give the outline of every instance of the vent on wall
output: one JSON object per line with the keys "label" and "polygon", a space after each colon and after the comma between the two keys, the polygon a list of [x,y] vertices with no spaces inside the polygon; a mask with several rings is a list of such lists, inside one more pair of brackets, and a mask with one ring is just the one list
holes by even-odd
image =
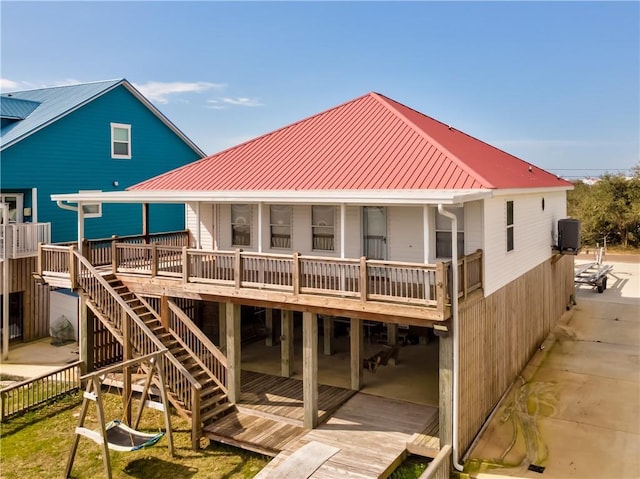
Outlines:
{"label": "vent on wall", "polygon": [[581,246],[580,237],[580,220],[568,218],[566,219],[562,219],[558,221],[558,250],[564,254],[577,254],[579,251]]}

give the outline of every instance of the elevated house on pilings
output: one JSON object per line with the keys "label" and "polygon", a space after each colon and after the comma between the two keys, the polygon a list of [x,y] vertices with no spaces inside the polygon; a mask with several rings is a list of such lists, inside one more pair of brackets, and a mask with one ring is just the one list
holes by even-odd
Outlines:
{"label": "elevated house on pilings", "polygon": [[[261,403],[287,377],[301,378],[298,416],[289,416],[285,424],[312,429],[325,419],[341,396],[347,397],[355,391],[370,392],[433,407],[435,421],[420,426],[422,446],[437,450],[439,445],[452,444],[454,461],[459,461],[495,405],[566,308],[573,290],[573,258],[553,252],[558,221],[566,216],[566,192],[572,184],[380,94],[372,93],[134,186],[125,192],[54,195],[52,199],[81,205],[85,203],[184,203],[189,237],[152,237],[148,245],[132,241],[79,242],[78,249],[45,245],[40,252],[40,272],[50,284],[73,283],[87,306],[83,355],[87,363],[115,361],[115,356],[147,352],[153,338],[160,338],[172,354],[168,374],[174,404],[193,420],[194,446],[201,435],[267,453],[279,451],[278,431],[267,435],[275,441],[266,445],[251,437],[252,425],[235,434],[225,417],[252,412],[271,421],[285,406],[284,394],[257,413]],[[120,348],[104,348],[108,334],[116,338]],[[391,415],[404,413],[399,405]]]}
{"label": "elevated house on pilings", "polygon": [[[6,323],[2,340],[3,359],[7,357],[10,341],[29,341],[58,334],[72,340],[77,333],[77,297],[68,290],[50,291],[48,287],[33,280],[39,243],[74,241],[77,237],[75,214],[57,207],[49,198],[53,193],[76,191],[120,191],[151,176],[202,158],[205,154],[125,79],[110,80],[2,93],[0,97],[0,153],[3,159],[0,179],[0,203],[7,205],[8,215],[0,227],[0,294],[4,298],[0,315]],[[85,203],[84,211],[86,238],[95,238],[184,229],[184,215],[181,207],[174,205],[153,206],[154,220],[143,233],[140,229],[141,206]]]}

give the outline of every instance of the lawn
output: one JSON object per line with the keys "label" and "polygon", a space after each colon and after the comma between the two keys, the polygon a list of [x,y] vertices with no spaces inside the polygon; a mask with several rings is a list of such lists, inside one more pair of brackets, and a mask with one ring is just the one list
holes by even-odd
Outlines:
{"label": "lawn", "polygon": [[[59,400],[55,403],[10,420],[0,426],[0,476],[4,479],[35,477],[63,477],[81,405],[81,395],[79,393]],[[201,450],[193,451],[190,446],[190,427],[186,420],[174,415],[171,420],[174,434],[175,457],[169,456],[166,438],[161,439],[157,445],[151,448],[133,452],[110,452],[113,478],[193,478],[230,479],[253,478],[271,458],[215,443],[204,443]],[[104,476],[104,471],[100,446],[81,436],[72,472],[73,478],[90,478]],[[390,478],[395,479],[416,479],[426,467],[427,461],[410,456]],[[162,416],[157,410],[145,409],[139,429],[146,432],[157,432],[164,424]],[[115,394],[103,394],[106,415],[107,420],[122,418],[122,396]],[[93,429],[97,428],[97,417],[95,405],[91,404],[84,426]],[[137,410],[137,403],[134,404],[134,415]]]}

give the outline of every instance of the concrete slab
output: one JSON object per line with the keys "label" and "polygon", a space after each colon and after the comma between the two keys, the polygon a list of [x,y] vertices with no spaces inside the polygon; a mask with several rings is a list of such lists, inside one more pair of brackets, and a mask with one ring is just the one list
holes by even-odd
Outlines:
{"label": "concrete slab", "polygon": [[9,350],[9,358],[0,363],[0,374],[22,377],[26,379],[36,377],[42,375],[79,359],[78,344],[74,343],[58,346],[53,345],[50,338],[45,338],[40,340],[12,345]]}
{"label": "concrete slab", "polygon": [[[640,478],[640,290],[640,266],[636,263],[615,263],[614,270],[616,277],[612,287],[601,294],[581,287],[577,292],[577,307],[565,318],[567,322],[558,326],[522,372],[522,377],[511,389],[470,451],[465,470],[474,478],[495,479],[502,477],[589,478]],[[543,474],[527,470],[530,464],[545,467]]]}

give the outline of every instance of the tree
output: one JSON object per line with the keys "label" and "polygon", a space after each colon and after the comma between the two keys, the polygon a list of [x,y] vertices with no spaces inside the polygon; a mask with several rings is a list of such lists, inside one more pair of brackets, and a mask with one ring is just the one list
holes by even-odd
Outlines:
{"label": "tree", "polygon": [[619,175],[605,174],[595,185],[587,185],[581,182],[576,183],[574,190],[569,192],[568,196],[567,205],[569,215],[581,221],[583,242],[590,244],[600,243],[605,240],[611,244],[620,244],[625,247],[632,246],[636,247],[640,246],[640,163],[632,168],[633,177],[629,178]]}

